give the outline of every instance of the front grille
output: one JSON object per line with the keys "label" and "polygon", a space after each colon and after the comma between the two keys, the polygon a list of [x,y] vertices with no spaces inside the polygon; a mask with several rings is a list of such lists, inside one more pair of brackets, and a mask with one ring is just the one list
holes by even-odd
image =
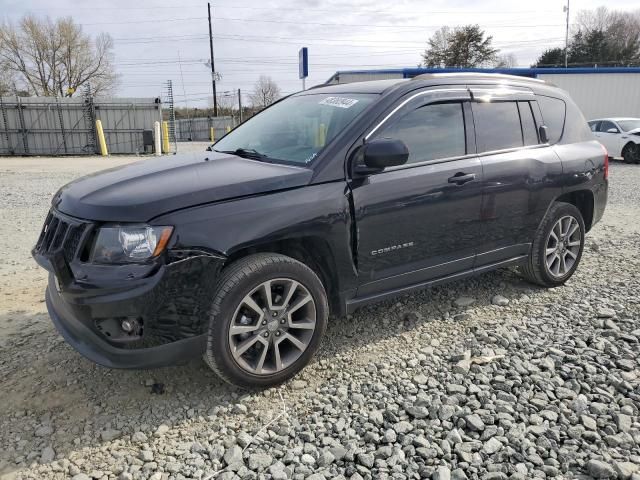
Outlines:
{"label": "front grille", "polygon": [[39,254],[46,256],[51,255],[62,248],[66,261],[71,262],[76,256],[80,246],[80,243],[89,224],[64,216],[53,210],[48,214],[34,251]]}

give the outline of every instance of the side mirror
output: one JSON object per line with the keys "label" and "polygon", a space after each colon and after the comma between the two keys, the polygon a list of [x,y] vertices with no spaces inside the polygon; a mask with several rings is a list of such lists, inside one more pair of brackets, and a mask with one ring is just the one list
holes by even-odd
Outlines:
{"label": "side mirror", "polygon": [[395,139],[382,138],[370,141],[362,146],[355,160],[355,173],[366,174],[380,171],[387,167],[398,166],[406,163],[409,157],[409,152],[407,146],[403,141]]}
{"label": "side mirror", "polygon": [[619,132],[617,128],[611,128],[607,130],[607,133],[619,133]]}
{"label": "side mirror", "polygon": [[541,143],[548,143],[549,141],[548,127],[544,125],[541,125],[538,129]]}
{"label": "side mirror", "polygon": [[213,151],[211,146],[208,146],[206,149],[206,151]]}

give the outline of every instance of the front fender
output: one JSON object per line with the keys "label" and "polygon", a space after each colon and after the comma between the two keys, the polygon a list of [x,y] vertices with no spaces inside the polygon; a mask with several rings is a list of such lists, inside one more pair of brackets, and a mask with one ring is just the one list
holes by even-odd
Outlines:
{"label": "front fender", "polygon": [[254,196],[189,208],[158,217],[153,223],[175,225],[175,248],[206,248],[230,256],[243,249],[290,240],[309,238],[322,239],[328,246],[334,258],[339,292],[355,287],[356,273],[351,250],[351,222],[346,181],[336,181]]}

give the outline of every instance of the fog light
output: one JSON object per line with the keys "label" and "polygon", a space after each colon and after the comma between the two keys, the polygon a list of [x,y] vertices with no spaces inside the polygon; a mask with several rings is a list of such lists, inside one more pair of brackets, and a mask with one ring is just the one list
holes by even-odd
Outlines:
{"label": "fog light", "polygon": [[134,325],[132,321],[126,319],[121,322],[121,327],[124,332],[129,333],[133,332],[134,328]]}

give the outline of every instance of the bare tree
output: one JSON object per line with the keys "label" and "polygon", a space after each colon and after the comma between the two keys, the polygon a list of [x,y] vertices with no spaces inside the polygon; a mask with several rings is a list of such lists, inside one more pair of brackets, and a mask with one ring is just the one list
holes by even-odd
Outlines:
{"label": "bare tree", "polygon": [[502,54],[498,55],[495,64],[495,68],[512,68],[517,66],[518,61],[516,56],[512,53],[508,53],[506,54]]}
{"label": "bare tree", "polygon": [[7,72],[5,65],[0,61],[0,96],[4,96],[12,94],[12,80],[10,76]]}
{"label": "bare tree", "polygon": [[281,94],[280,89],[271,77],[261,75],[255,85],[253,92],[249,95],[253,106],[257,108],[264,108],[270,105],[280,98]]}
{"label": "bare tree", "polygon": [[43,19],[32,15],[26,15],[16,24],[6,22],[0,25],[0,61],[14,79],[18,88],[26,90],[32,95],[47,96],[70,96],[86,83],[90,83],[94,94],[107,94],[115,87],[116,77],[113,68],[113,43],[109,34],[100,34],[93,40],[90,36],[83,33],[81,27],[73,22],[72,17],[62,18],[54,21],[47,17]]}

